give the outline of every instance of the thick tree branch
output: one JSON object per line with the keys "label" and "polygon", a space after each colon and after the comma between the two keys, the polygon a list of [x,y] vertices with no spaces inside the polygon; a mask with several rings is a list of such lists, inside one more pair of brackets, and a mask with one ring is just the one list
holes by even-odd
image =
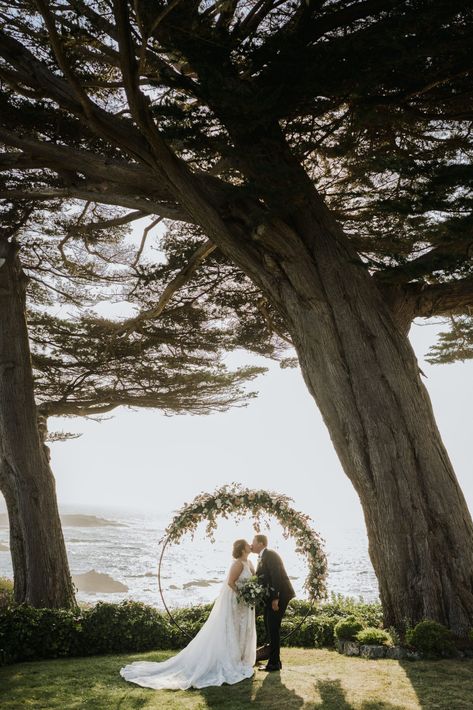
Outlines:
{"label": "thick tree branch", "polygon": [[473,253],[473,238],[469,241],[463,240],[443,242],[433,247],[427,252],[416,258],[404,264],[377,272],[374,277],[377,282],[399,284],[407,283],[412,280],[430,274],[434,271],[441,270],[450,265],[457,258],[463,261],[471,257]]}
{"label": "thick tree branch", "polygon": [[[97,183],[98,179],[123,185],[129,189],[132,185],[136,193],[137,188],[159,198],[170,201],[172,197],[169,191],[158,183],[155,175],[151,170],[147,171],[141,166],[132,164],[128,161],[106,157],[102,157],[89,151],[30,138],[0,127],[0,141],[9,146],[21,150],[22,154],[10,153],[0,155],[0,165],[7,169],[11,167],[25,167],[25,163],[30,167],[45,167],[62,170],[66,167],[70,171],[81,172]],[[16,159],[20,162],[15,164]]]}
{"label": "thick tree branch", "polygon": [[79,223],[70,227],[70,231],[84,233],[93,233],[97,231],[111,228],[128,224],[147,216],[147,214],[139,210],[135,210],[124,215],[116,218],[99,222],[95,222],[93,221],[86,224]]}
{"label": "thick tree branch", "polygon": [[38,406],[39,412],[45,417],[58,416],[77,416],[88,417],[108,413],[121,406],[157,409],[174,413],[182,412],[198,414],[203,414],[215,411],[222,411],[235,406],[246,406],[245,399],[248,395],[242,395],[239,399],[235,397],[220,398],[216,389],[215,393],[209,392],[208,400],[204,401],[201,392],[198,399],[193,397],[192,392],[183,390],[182,394],[177,392],[171,397],[168,392],[139,395],[134,395],[126,393],[116,393],[107,403],[106,397],[94,399],[63,402],[52,401],[43,403]]}
{"label": "thick tree branch", "polygon": [[171,206],[167,207],[156,202],[138,197],[124,195],[117,192],[111,192],[96,190],[90,190],[72,187],[66,188],[47,188],[30,190],[26,189],[14,189],[0,190],[0,199],[11,200],[49,201],[56,199],[75,199],[102,204],[117,206],[141,211],[146,214],[153,215],[159,215],[164,218],[188,223],[192,221],[183,215],[182,211]]}
{"label": "thick tree branch", "polygon": [[54,74],[25,47],[0,29],[0,55],[7,63],[16,68],[24,84],[35,90],[39,90],[56,102],[62,108],[76,116],[90,128],[92,126],[99,135],[128,152],[130,156],[145,164],[149,164],[150,156],[146,145],[134,127],[132,122],[122,117],[113,116],[89,100],[86,112],[82,101],[78,100],[76,90],[72,88],[68,82]]}
{"label": "thick tree branch", "polygon": [[411,297],[414,301],[415,306],[414,311],[414,317],[421,317],[444,316],[457,313],[462,314],[473,308],[473,276],[463,279],[440,284],[432,284],[421,287],[417,284],[408,285],[412,289]]}

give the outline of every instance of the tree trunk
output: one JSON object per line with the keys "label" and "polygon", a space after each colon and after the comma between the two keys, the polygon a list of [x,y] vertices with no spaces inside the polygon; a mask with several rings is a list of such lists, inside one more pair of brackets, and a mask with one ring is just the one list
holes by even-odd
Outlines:
{"label": "tree trunk", "polygon": [[[435,619],[463,635],[473,626],[473,528],[470,514],[436,425],[429,397],[420,379],[417,361],[406,335],[397,328],[376,287],[362,265],[342,252],[343,248],[334,236],[320,231],[319,215],[307,215],[297,226],[303,242],[311,235],[311,259],[295,257],[284,264],[288,281],[272,295],[285,313],[298,354],[304,378],[320,409],[344,469],[358,492],[363,509],[368,533],[370,557],[378,579],[385,624],[401,628],[408,622],[412,624],[426,618]],[[281,234],[286,252],[288,235]]]}
{"label": "tree trunk", "polygon": [[0,488],[6,499],[10,528],[10,543],[14,575],[15,600],[38,607],[69,608],[76,606],[56,499],[55,482],[49,465],[47,451],[39,433],[34,395],[32,370],[25,313],[25,281],[15,245],[2,240],[0,247]]}
{"label": "tree trunk", "polygon": [[292,229],[281,223],[269,228],[266,238],[274,272],[273,277],[259,279],[273,302],[284,314],[298,354],[303,376],[320,409],[343,467],[359,494],[368,531],[370,557],[378,579],[385,623],[399,629],[427,618],[437,620],[463,635],[473,626],[473,529],[471,517],[437,427],[428,394],[420,379],[417,361],[406,334],[398,328],[381,295],[362,262],[353,253],[321,204],[315,201],[310,209],[300,210]]}

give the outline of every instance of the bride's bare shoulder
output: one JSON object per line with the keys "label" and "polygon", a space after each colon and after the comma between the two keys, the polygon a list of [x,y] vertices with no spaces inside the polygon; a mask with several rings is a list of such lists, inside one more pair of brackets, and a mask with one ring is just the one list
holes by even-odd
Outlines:
{"label": "bride's bare shoulder", "polygon": [[243,569],[243,563],[239,560],[234,560],[230,568],[228,578],[230,585],[238,579]]}

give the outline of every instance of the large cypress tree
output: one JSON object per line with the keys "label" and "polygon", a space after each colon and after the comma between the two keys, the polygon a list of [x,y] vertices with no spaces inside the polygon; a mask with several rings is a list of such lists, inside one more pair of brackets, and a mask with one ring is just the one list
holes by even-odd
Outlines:
{"label": "large cypress tree", "polygon": [[[111,204],[197,225],[211,242],[256,285],[282,321],[296,349],[304,378],[322,413],[343,466],[360,497],[368,530],[370,554],[379,582],[386,623],[400,626],[430,616],[462,633],[473,624],[473,524],[436,425],[407,334],[412,318],[465,312],[473,301],[469,231],[472,99],[470,43],[472,16],[470,4],[456,0],[364,0],[145,2],[72,0],[68,3],[13,1],[3,8],[0,38],[0,76],[4,84],[1,139],[7,147],[1,161],[8,176],[1,194],[7,198],[31,195],[38,201],[60,196]],[[41,181],[52,173],[58,177],[54,187]]]}
{"label": "large cypress tree", "polygon": [[[0,489],[7,503],[16,601],[42,607],[70,607],[75,603],[46,441],[48,416],[96,416],[120,406],[158,408],[168,413],[224,411],[231,406],[244,404],[252,394],[240,386],[262,371],[253,367],[230,371],[221,363],[221,352],[236,346],[233,328],[213,325],[203,309],[177,304],[162,317],[132,332],[94,314],[92,308],[107,299],[123,299],[133,288],[136,274],[130,267],[136,260],[127,248],[119,215],[102,219],[100,232],[88,229],[83,210],[69,208],[67,216],[61,212],[61,205],[50,205],[50,210],[36,210],[27,204],[16,204],[2,210],[0,248],[0,293],[2,304],[0,319]],[[71,311],[82,311],[88,307],[89,314],[74,317]]]}

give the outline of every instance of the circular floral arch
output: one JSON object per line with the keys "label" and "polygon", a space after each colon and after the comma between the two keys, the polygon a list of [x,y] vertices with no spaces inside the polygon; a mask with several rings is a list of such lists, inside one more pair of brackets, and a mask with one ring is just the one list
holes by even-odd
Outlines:
{"label": "circular floral arch", "polygon": [[264,490],[254,490],[246,488],[235,482],[217,489],[212,493],[201,493],[190,503],[186,503],[177,512],[165,531],[164,536],[160,541],[162,548],[158,568],[159,591],[165,608],[172,621],[177,624],[166,604],[161,584],[161,567],[166,547],[171,543],[178,543],[185,534],[190,533],[193,538],[199,523],[207,521],[206,534],[213,542],[218,518],[233,516],[238,520],[249,514],[253,517],[255,531],[260,532],[262,522],[272,516],[276,518],[283,528],[283,534],[286,539],[292,537],[296,543],[296,551],[305,557],[308,565],[308,573],[304,586],[310,601],[315,602],[326,597],[327,560],[323,548],[323,541],[319,534],[311,528],[309,516],[295,510],[291,505],[292,499],[283,494]]}

